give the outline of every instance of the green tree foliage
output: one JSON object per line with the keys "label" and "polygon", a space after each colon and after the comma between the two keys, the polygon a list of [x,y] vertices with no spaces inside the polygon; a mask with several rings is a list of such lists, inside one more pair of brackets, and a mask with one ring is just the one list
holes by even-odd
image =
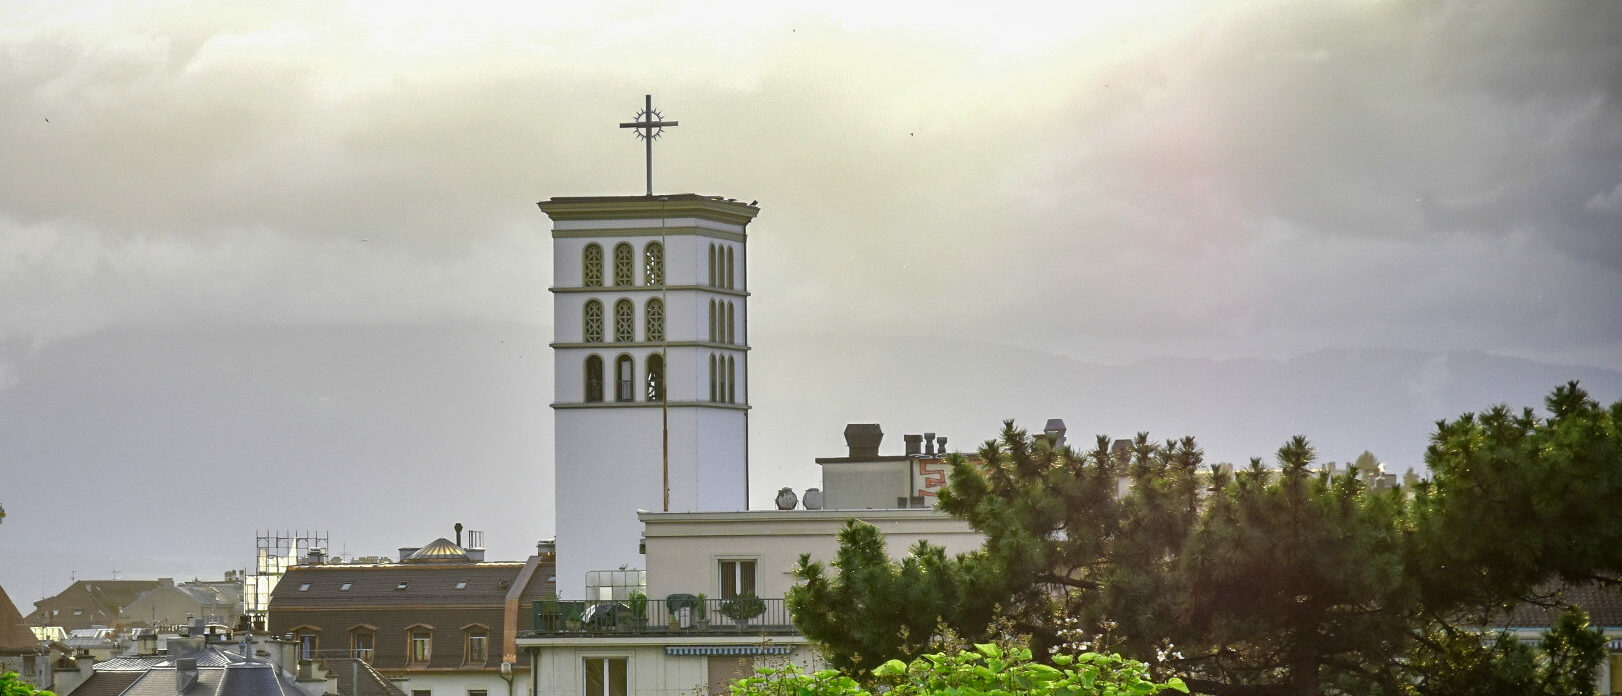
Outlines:
{"label": "green tree foliage", "polygon": [[[1049,664],[1033,661],[1029,648],[1002,649],[990,643],[975,645],[975,650],[928,654],[906,663],[892,658],[869,672],[876,692],[892,696],[953,696],[978,694],[988,696],[1132,696],[1172,692],[1188,693],[1187,687],[1177,678],[1154,682],[1145,665],[1113,655],[1090,653],[1050,656]],[[737,681],[731,688],[732,696],[871,696],[875,694],[851,677],[834,670],[805,674],[791,665],[781,668],[761,668],[756,676]]]}
{"label": "green tree foliage", "polygon": [[37,689],[34,685],[21,679],[18,673],[14,672],[0,673],[0,696],[56,696],[50,691]]}
{"label": "green tree foliage", "polygon": [[[957,458],[940,506],[986,535],[983,549],[953,559],[925,544],[900,563],[889,562],[876,529],[852,524],[843,533],[834,573],[802,558],[800,586],[788,598],[800,627],[846,670],[864,670],[891,658],[912,659],[930,650],[938,625],[979,641],[994,617],[1027,636],[1039,655],[1080,643],[1134,657],[1183,675],[1197,692],[1226,695],[1349,693],[1443,695],[1457,693],[1580,694],[1604,652],[1580,611],[1562,619],[1539,652],[1480,631],[1521,601],[1559,602],[1546,591],[1562,582],[1618,582],[1622,571],[1622,452],[1622,403],[1604,409],[1571,383],[1549,396],[1547,418],[1500,408],[1440,423],[1425,457],[1434,477],[1413,487],[1384,487],[1354,467],[1335,477],[1313,468],[1315,453],[1305,438],[1294,437],[1276,452],[1277,469],[1264,469],[1259,459],[1236,472],[1206,465],[1193,438],[1155,442],[1142,433],[1123,450],[1101,436],[1090,450],[1076,451],[1006,424],[1000,436],[980,448],[980,463]],[[1471,690],[1470,684],[1502,684],[1499,691]]]}

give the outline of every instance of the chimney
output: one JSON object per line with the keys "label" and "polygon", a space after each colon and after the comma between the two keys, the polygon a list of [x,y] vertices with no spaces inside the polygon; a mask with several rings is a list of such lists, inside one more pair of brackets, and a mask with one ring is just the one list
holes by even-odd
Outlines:
{"label": "chimney", "polygon": [[197,659],[193,658],[180,658],[175,660],[177,693],[183,694],[198,681]]}
{"label": "chimney", "polygon": [[853,423],[846,426],[844,433],[849,452],[850,458],[877,457],[883,434],[879,424],[857,424]]}
{"label": "chimney", "polygon": [[399,547],[398,551],[399,553],[399,561],[403,562],[411,555],[420,549],[420,547]]}
{"label": "chimney", "polygon": [[1065,444],[1065,434],[1067,429],[1063,419],[1053,418],[1047,420],[1043,431],[1052,446],[1059,447]]}
{"label": "chimney", "polygon": [[551,555],[555,556],[556,548],[556,543],[555,539],[542,539],[537,541],[536,547],[537,555]]}
{"label": "chimney", "polygon": [[905,449],[905,454],[909,456],[920,455],[921,451],[922,436],[914,434],[904,435]]}
{"label": "chimney", "polygon": [[947,436],[937,436],[936,441],[937,449],[939,454],[944,455],[948,453],[947,446]]}
{"label": "chimney", "polygon": [[925,442],[924,455],[932,455],[936,454],[935,445],[935,433],[931,432],[924,433]]}
{"label": "chimney", "polygon": [[454,524],[455,538],[455,542],[458,547],[462,547],[462,537],[463,525],[459,522]]}

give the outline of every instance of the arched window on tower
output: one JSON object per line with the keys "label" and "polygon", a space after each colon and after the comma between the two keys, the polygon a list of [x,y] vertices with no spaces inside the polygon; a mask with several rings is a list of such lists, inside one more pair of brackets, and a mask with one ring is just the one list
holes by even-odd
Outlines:
{"label": "arched window on tower", "polygon": [[635,342],[634,329],[634,304],[628,299],[620,299],[615,306],[615,342]]}
{"label": "arched window on tower", "polygon": [[583,285],[589,287],[601,287],[603,283],[603,254],[602,247],[595,243],[586,245],[583,255]]}
{"label": "arched window on tower", "polygon": [[634,284],[634,270],[633,253],[631,245],[627,243],[621,243],[614,248],[614,286],[629,286]]}
{"label": "arched window on tower", "polygon": [[585,304],[583,315],[583,342],[594,343],[602,342],[604,337],[604,316],[602,303],[596,299],[592,299]]}
{"label": "arched window on tower", "polygon": [[662,354],[652,354],[647,359],[645,383],[645,397],[647,401],[652,402],[662,401],[664,397],[664,364]]}
{"label": "arched window on tower", "polygon": [[734,343],[735,330],[734,329],[734,302],[728,301],[725,307],[725,318],[723,323],[725,335],[724,339],[726,343]]}
{"label": "arched window on tower", "polygon": [[709,322],[709,329],[708,336],[710,342],[717,342],[717,302],[713,299],[709,301],[709,312],[708,316]]}
{"label": "arched window on tower", "polygon": [[664,333],[665,317],[663,301],[657,298],[652,298],[647,301],[645,308],[645,341],[663,341],[665,337]]}
{"label": "arched window on tower", "polygon": [[717,361],[716,355],[712,353],[709,357],[709,400],[712,402],[718,401]]}
{"label": "arched window on tower", "polygon": [[725,286],[730,289],[735,287],[734,282],[734,252],[731,247],[727,247],[725,251]]}
{"label": "arched window on tower", "polygon": [[628,355],[621,355],[616,360],[616,402],[629,402],[634,400],[634,360]]}
{"label": "arched window on tower", "polygon": [[727,403],[732,404],[738,403],[738,365],[734,362],[732,358],[727,358]]}
{"label": "arched window on tower", "polygon": [[585,402],[602,402],[604,397],[603,360],[599,355],[591,355],[586,358],[585,369]]}
{"label": "arched window on tower", "polygon": [[709,246],[708,265],[708,285],[714,288],[717,284],[717,250],[715,244],[711,243]]}
{"label": "arched window on tower", "polygon": [[652,286],[662,285],[664,281],[664,252],[662,244],[658,242],[650,242],[645,246],[643,263],[644,269],[644,284]]}

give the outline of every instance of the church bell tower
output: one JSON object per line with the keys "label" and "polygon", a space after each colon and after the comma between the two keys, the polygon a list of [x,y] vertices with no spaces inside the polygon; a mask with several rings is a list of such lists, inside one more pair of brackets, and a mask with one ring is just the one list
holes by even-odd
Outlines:
{"label": "church bell tower", "polygon": [[538,204],[552,221],[553,252],[555,467],[557,586],[562,599],[584,599],[588,571],[643,567],[637,511],[718,511],[747,509],[748,342],[747,337],[746,228],[759,211],[755,206],[708,195],[662,195],[553,198]]}

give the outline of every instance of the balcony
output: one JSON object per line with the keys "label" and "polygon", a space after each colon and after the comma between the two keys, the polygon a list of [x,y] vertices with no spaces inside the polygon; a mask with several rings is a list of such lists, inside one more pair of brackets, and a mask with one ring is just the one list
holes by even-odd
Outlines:
{"label": "balcony", "polygon": [[529,630],[521,632],[521,637],[642,636],[722,635],[779,636],[796,635],[797,631],[782,599],[762,599],[750,597],[727,599],[675,599],[667,600],[599,600],[577,601],[545,600],[534,602],[531,607]]}

